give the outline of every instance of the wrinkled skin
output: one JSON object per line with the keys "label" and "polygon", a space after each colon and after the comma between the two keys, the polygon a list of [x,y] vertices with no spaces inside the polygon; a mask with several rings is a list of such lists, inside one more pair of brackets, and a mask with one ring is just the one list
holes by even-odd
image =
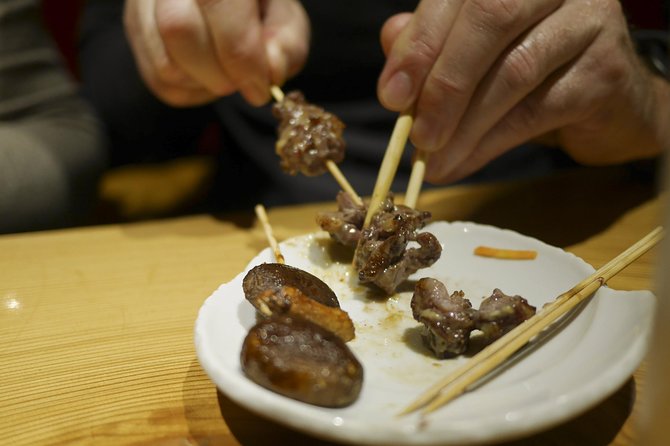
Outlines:
{"label": "wrinkled skin", "polygon": [[637,57],[619,0],[422,0],[414,12],[396,15],[388,20],[381,33],[387,61],[378,83],[378,96],[385,107],[398,112],[412,108],[415,118],[410,138],[415,146],[429,154],[426,179],[445,184],[465,177],[511,148],[540,136],[560,146],[578,162],[593,165],[610,164],[655,156],[667,142],[670,117],[670,84],[650,72]]}
{"label": "wrinkled skin", "polygon": [[300,70],[306,61],[309,45],[310,27],[308,18],[300,2],[295,0],[126,0],[124,10],[125,30],[142,78],[154,94],[166,103],[179,107],[203,104],[237,92],[253,105],[261,105],[270,100],[270,85],[281,85]]}

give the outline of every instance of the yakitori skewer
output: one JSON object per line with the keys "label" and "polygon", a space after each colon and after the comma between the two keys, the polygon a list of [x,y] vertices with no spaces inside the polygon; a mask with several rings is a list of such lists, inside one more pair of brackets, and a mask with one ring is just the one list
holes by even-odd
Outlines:
{"label": "yakitori skewer", "polygon": [[275,256],[277,263],[284,264],[285,260],[281,252],[277,241],[273,234],[272,228],[270,224],[265,208],[262,204],[257,204],[255,207],[255,212],[264,230],[266,238]]}
{"label": "yakitori skewer", "polygon": [[364,223],[364,226],[367,227],[375,214],[379,211],[380,207],[387,196],[394,178],[408,138],[413,122],[412,111],[406,111],[400,114],[396,122],[380,168]]}
{"label": "yakitori skewer", "polygon": [[427,153],[423,151],[417,151],[413,162],[411,174],[405,196],[404,203],[407,207],[416,208],[416,206],[423,182],[426,168]]}
{"label": "yakitori skewer", "polygon": [[[351,185],[334,161],[329,159],[325,161],[326,166],[328,170],[340,186],[357,204],[362,205],[363,201]],[[273,97],[277,102],[281,103],[284,99],[285,95],[279,86],[273,85],[270,90]]]}
{"label": "yakitori skewer", "polygon": [[463,393],[472,385],[499,366],[534,337],[593,293],[610,279],[658,243],[664,236],[663,228],[658,227],[570,290],[562,294],[535,315],[484,349],[460,367],[440,380],[402,411],[400,415],[408,414],[422,408],[422,413],[426,414],[436,410]]}

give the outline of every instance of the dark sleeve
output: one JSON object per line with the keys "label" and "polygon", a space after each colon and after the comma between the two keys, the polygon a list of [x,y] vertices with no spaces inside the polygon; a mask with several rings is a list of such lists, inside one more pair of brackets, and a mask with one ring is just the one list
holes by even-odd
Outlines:
{"label": "dark sleeve", "polygon": [[159,101],[147,88],[140,77],[124,32],[122,21],[123,1],[107,0],[88,0],[82,16],[79,55],[84,95],[92,104],[102,119],[111,142],[111,163],[115,165],[133,162],[153,161],[175,157],[194,150],[200,135],[213,118],[210,107],[174,108]]}
{"label": "dark sleeve", "polygon": [[646,2],[639,2],[631,0],[622,0],[622,5],[628,20],[630,31],[638,53],[652,71],[666,78],[670,78],[670,0],[650,0]]}
{"label": "dark sleeve", "polygon": [[0,1],[0,233],[47,229],[85,223],[95,202],[98,179],[105,165],[105,148],[98,122],[91,110],[78,94],[75,83],[71,80],[52,42],[39,21],[37,2],[33,0]]}

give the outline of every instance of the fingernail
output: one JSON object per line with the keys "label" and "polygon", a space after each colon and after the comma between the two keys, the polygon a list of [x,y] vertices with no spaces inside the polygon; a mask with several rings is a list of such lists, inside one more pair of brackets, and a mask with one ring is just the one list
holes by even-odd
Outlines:
{"label": "fingernail", "polygon": [[386,84],[382,91],[382,99],[385,105],[394,109],[401,110],[407,108],[411,99],[413,86],[411,77],[404,71],[399,71],[392,76]]}

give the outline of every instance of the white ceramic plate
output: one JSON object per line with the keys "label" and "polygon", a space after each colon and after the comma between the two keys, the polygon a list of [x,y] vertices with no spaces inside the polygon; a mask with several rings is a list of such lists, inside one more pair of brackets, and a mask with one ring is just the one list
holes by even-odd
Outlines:
{"label": "white ceramic plate", "polygon": [[[614,392],[631,376],[645,354],[655,299],[648,291],[624,292],[603,288],[586,304],[570,316],[560,328],[528,348],[503,371],[476,389],[455,400],[421,422],[416,415],[399,418],[395,415],[431,384],[467,358],[435,360],[422,345],[417,324],[412,318],[410,309],[411,283],[401,292],[387,299],[372,295],[369,289],[358,285],[350,272],[350,258],[335,248],[326,233],[316,233],[288,240],[280,245],[287,263],[315,274],[331,286],[356,325],[356,338],[348,344],[364,366],[364,384],[359,399],[351,406],[341,409],[328,409],[302,403],[268,391],[246,378],[240,368],[239,355],[244,337],[255,321],[255,310],[244,298],[241,283],[247,270],[260,263],[275,261],[269,249],[261,252],[240,275],[214,292],[201,307],[195,329],[195,344],[200,363],[220,390],[240,405],[283,424],[319,437],[358,444],[407,445],[465,444],[524,436],[560,423],[588,409]],[[444,248],[440,261],[409,279],[430,276],[443,281],[450,292],[461,288],[475,306],[496,287],[508,294],[520,294],[538,308],[589,275],[594,268],[572,254],[511,231],[464,222],[436,222],[425,228],[437,236]],[[510,261],[473,256],[473,250],[477,245],[536,250],[539,256],[533,261]]]}

